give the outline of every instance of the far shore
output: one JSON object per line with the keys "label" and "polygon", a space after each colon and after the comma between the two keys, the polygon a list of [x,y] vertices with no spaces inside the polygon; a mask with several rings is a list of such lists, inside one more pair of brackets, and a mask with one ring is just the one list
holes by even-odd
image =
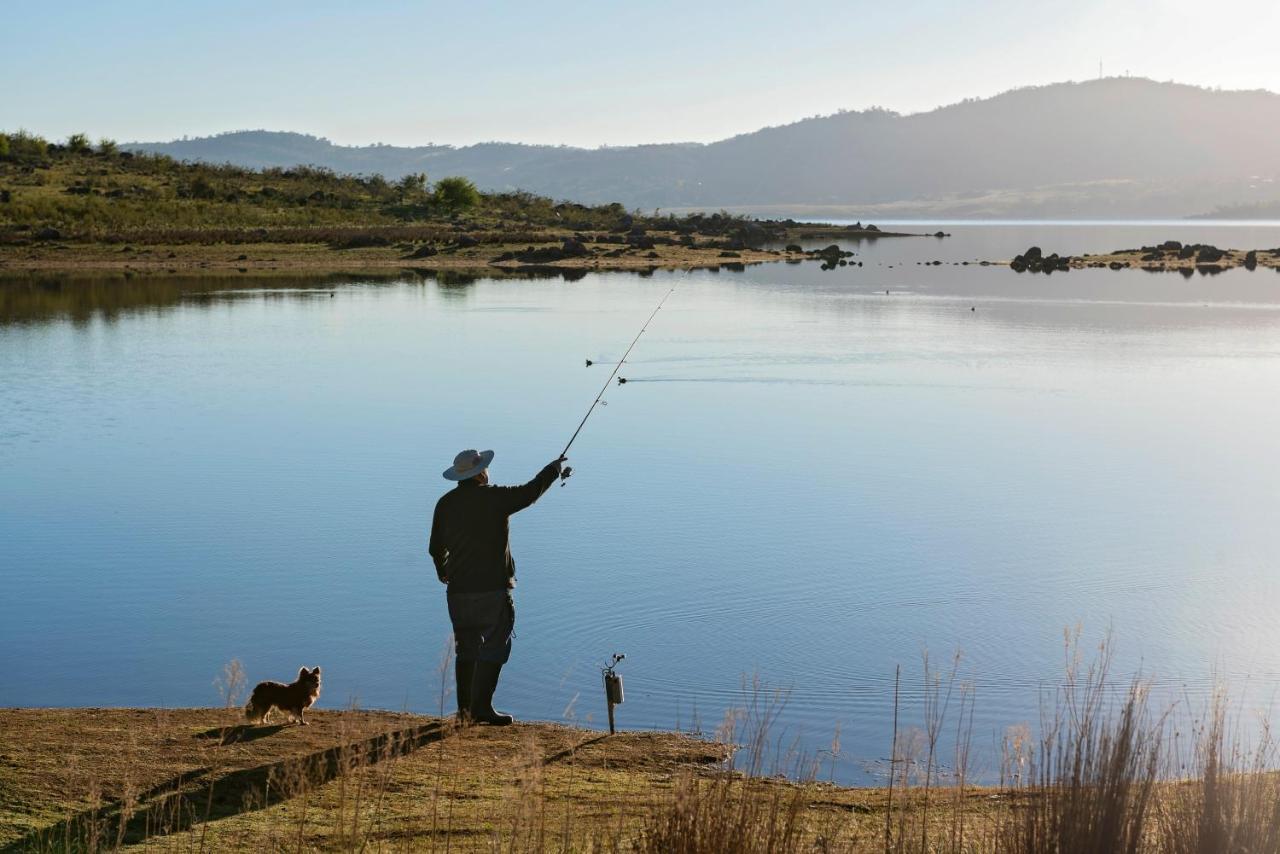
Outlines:
{"label": "far shore", "polygon": [[[249,276],[266,278],[331,274],[392,274],[400,272],[509,276],[543,273],[632,272],[691,269],[735,269],[766,263],[820,262],[824,269],[857,264],[861,242],[883,238],[943,236],[858,229],[847,226],[800,225],[782,231],[761,246],[654,231],[640,239],[560,230],[518,235],[518,242],[500,232],[457,235],[452,242],[362,240],[357,230],[347,246],[330,243],[260,240],[227,242],[115,243],[53,239],[0,246],[0,281],[7,277],[44,273],[157,277]],[[1033,257],[1034,248],[1012,259],[916,262],[921,266],[957,265],[1011,268],[1017,272],[1048,273],[1087,269],[1134,270],[1210,275],[1235,268],[1280,270],[1280,248],[1247,250],[1196,245],[1185,247],[1167,244],[1064,257],[1045,249]]]}
{"label": "far shore", "polygon": [[[599,248],[590,244],[591,254],[534,261],[498,260],[503,254],[525,252],[532,244],[497,243],[440,251],[425,257],[414,257],[415,247],[378,246],[336,250],[323,243],[172,244],[125,246],[68,243],[0,250],[0,277],[9,272],[101,272],[146,274],[221,275],[240,273],[265,274],[310,274],[336,272],[389,271],[400,269],[456,271],[488,268],[504,272],[546,268],[616,271],[717,267],[727,264],[750,264],[805,257],[801,254],[747,249],[690,248],[677,245],[613,254],[617,247]],[[535,246],[560,246],[560,239]]]}
{"label": "far shore", "polygon": [[779,230],[765,245],[786,248],[767,248],[726,239],[702,238],[661,231],[626,236],[555,230],[515,235],[498,232],[460,233],[436,242],[381,238],[378,229],[352,230],[344,243],[273,241],[269,238],[229,242],[114,242],[44,239],[0,246],[0,274],[34,272],[94,272],[191,275],[240,273],[273,274],[413,270],[432,271],[472,271],[485,268],[506,272],[547,269],[607,271],[714,268],[780,261],[841,260],[819,250],[802,250],[798,242],[837,244],[884,238],[934,236],[815,224]]}

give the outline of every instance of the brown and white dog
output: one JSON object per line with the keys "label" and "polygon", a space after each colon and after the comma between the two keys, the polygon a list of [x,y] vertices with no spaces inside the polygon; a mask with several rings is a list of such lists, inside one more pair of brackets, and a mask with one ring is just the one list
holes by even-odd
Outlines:
{"label": "brown and white dog", "polygon": [[246,719],[251,723],[261,724],[266,722],[272,710],[278,709],[288,714],[290,720],[306,725],[303,715],[304,710],[314,704],[320,693],[321,671],[319,666],[312,669],[300,668],[297,680],[287,685],[272,681],[261,682],[254,689],[245,709]]}

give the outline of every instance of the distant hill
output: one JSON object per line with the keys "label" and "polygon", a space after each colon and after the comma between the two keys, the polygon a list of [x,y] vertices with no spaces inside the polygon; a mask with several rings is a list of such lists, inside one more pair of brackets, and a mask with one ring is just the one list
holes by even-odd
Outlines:
{"label": "distant hill", "polygon": [[258,167],[312,164],[352,173],[380,172],[390,178],[424,170],[432,178],[463,174],[485,190],[521,189],[558,198],[595,203],[615,200],[637,208],[726,208],[774,213],[894,216],[1185,216],[1216,209],[1269,210],[1280,198],[1280,95],[1265,91],[1221,91],[1137,78],[1111,78],[1020,89],[908,116],[877,109],[811,118],[707,144],[673,144],[593,149],[500,143],[455,147],[340,146],[305,134],[251,131],[163,143],[135,143],[128,147],[189,159]]}

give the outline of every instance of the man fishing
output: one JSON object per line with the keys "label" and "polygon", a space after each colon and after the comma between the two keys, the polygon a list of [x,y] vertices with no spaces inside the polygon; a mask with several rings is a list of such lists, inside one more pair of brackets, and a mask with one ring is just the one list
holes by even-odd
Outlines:
{"label": "man fishing", "polygon": [[510,655],[515,616],[511,590],[515,585],[515,566],[509,547],[509,516],[533,504],[560,476],[565,455],[545,466],[531,481],[520,486],[489,486],[488,469],[495,452],[461,451],[442,476],[458,484],[438,500],[434,511],[429,548],[440,581],[447,585],[447,602],[455,640],[455,669],[459,720],[496,725],[511,725],[513,717],[495,711],[491,703],[501,670]]}

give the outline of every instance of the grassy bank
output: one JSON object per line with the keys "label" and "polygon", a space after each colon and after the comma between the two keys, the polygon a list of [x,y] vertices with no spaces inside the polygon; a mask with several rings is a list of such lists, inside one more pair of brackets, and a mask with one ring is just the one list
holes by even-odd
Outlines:
{"label": "grassy bank", "polygon": [[[967,780],[974,694],[925,662],[920,728],[895,726],[884,788],[845,788],[818,780],[823,763],[792,756],[778,761],[777,699],[754,700],[728,716],[715,741],[674,733],[604,733],[545,723],[459,728],[449,719],[383,712],[315,711],[310,726],[245,726],[234,709],[0,709],[0,851],[99,850],[134,845],[162,850],[414,851],[791,852],[807,851],[1056,854],[1123,851],[1135,854],[1256,854],[1280,850],[1280,788],[1275,751],[1267,733],[1246,748],[1220,697],[1201,717],[1152,708],[1142,682],[1117,692],[1101,666],[1073,669],[1055,692],[1035,737],[1023,726],[1006,732],[998,786],[974,786]],[[940,747],[944,730],[957,734],[954,751]]]}
{"label": "grassy bank", "polygon": [[[690,787],[721,785],[730,778],[718,772],[728,752],[722,745],[675,733],[620,733],[615,736],[550,724],[456,729],[449,720],[379,712],[316,712],[311,726],[240,726],[234,711],[210,709],[14,709],[0,711],[0,846],[5,850],[93,849],[140,843],[177,849],[241,850],[420,850],[448,845],[452,850],[624,848],[637,843],[671,804],[690,795]],[[851,822],[873,833],[885,793],[759,780],[760,806],[777,803],[813,829]]]}

